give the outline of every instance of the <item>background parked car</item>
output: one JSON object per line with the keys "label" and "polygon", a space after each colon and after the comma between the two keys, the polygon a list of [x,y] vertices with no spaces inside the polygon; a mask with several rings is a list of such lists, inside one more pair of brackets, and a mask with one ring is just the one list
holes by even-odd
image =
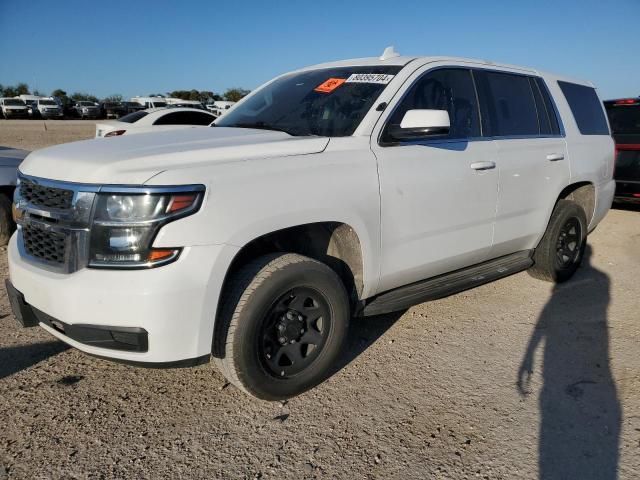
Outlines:
{"label": "background parked car", "polygon": [[205,110],[204,106],[201,102],[194,100],[185,100],[178,98],[174,98],[168,97],[165,99],[168,107],[177,107],[194,108],[198,109]]}
{"label": "background parked car", "polygon": [[116,119],[122,116],[127,114],[127,107],[123,106],[121,102],[102,102],[99,104],[100,114],[100,118],[105,118],[109,119],[112,118]]}
{"label": "background parked car", "polygon": [[63,111],[58,104],[54,99],[49,97],[50,98],[39,98],[33,102],[31,107],[32,111],[32,118],[53,119],[51,118],[62,119],[63,117]]}
{"label": "background parked car", "polygon": [[616,186],[615,201],[640,204],[640,97],[610,100],[604,102],[616,145],[616,163],[615,174]]}
{"label": "background parked car", "polygon": [[162,108],[167,106],[167,103],[165,97],[132,97],[130,101],[135,102],[141,105],[146,109],[151,108]]}
{"label": "background parked car", "polygon": [[206,105],[206,109],[211,112],[217,117],[221,116],[237,102],[227,101],[215,101],[212,103]]}
{"label": "background parked car", "polygon": [[80,101],[75,103],[75,109],[79,118],[83,119],[87,118],[96,119],[100,116],[100,110],[98,106],[94,102],[88,101]]}
{"label": "background parked car", "polygon": [[146,108],[138,102],[124,101],[125,102],[121,102],[123,106],[124,107],[122,108],[126,110],[125,114],[127,114],[143,110]]}
{"label": "background parked car", "polygon": [[0,98],[0,104],[1,116],[6,119],[13,118],[27,118],[29,117],[27,106],[24,101],[18,98]]}
{"label": "background parked car", "polygon": [[209,112],[196,109],[175,107],[177,108],[172,108],[150,109],[132,113],[113,121],[103,122],[96,124],[96,138],[101,137],[110,137],[128,134],[145,133],[162,130],[168,130],[208,125],[214,121],[216,117]]}

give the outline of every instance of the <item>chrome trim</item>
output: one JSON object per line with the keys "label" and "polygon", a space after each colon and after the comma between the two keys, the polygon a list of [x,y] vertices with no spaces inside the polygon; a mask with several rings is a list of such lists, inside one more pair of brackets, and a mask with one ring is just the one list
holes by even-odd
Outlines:
{"label": "chrome trim", "polygon": [[134,185],[102,184],[78,183],[80,182],[63,181],[48,179],[27,175],[18,170],[18,177],[26,179],[39,185],[54,188],[86,192],[97,192],[120,193],[124,194],[131,193],[149,194],[156,193],[191,192],[205,191],[205,186],[201,184],[175,185],[160,185],[156,186]]}

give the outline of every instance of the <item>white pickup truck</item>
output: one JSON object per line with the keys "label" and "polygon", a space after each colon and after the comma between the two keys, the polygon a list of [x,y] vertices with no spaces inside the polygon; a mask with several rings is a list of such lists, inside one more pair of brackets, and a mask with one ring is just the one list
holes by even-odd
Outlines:
{"label": "white pickup truck", "polygon": [[240,389],[261,399],[281,399],[296,395],[325,380],[342,351],[351,318],[400,310],[528,269],[534,277],[559,282],[568,280],[580,264],[587,236],[609,211],[613,195],[614,146],[602,105],[592,84],[524,68],[459,58],[399,56],[389,49],[382,56],[317,65],[279,76],[253,92],[210,127],[75,142],[33,152],[20,167],[20,182],[15,195],[15,215],[19,228],[10,241],[8,290],[16,319],[26,326],[38,325],[63,341],[89,354],[122,362],[159,367],[193,365],[215,359],[223,374]]}

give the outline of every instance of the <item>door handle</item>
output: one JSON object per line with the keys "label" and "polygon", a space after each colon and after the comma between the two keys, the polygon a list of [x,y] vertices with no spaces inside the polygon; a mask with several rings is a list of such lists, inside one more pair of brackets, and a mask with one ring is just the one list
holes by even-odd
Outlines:
{"label": "door handle", "polygon": [[549,161],[559,161],[564,159],[565,158],[564,154],[553,153],[547,155],[546,158]]}
{"label": "door handle", "polygon": [[478,171],[481,171],[493,169],[496,167],[496,163],[492,161],[478,161],[480,162],[475,162],[471,164],[470,165],[471,168]]}

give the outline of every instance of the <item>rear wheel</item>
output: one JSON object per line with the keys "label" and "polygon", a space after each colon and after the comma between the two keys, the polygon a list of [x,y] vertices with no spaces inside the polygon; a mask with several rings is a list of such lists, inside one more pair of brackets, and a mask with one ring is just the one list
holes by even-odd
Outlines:
{"label": "rear wheel", "polygon": [[559,200],[553,212],[546,231],[540,243],[536,249],[533,257],[535,264],[529,271],[532,276],[539,279],[560,283],[571,278],[581,263],[586,245],[587,231],[587,220],[583,208],[574,202],[566,200]]}
{"label": "rear wheel", "polygon": [[217,365],[228,380],[243,391],[259,398],[267,400],[285,399],[299,394],[322,382],[330,371],[341,353],[346,337],[350,315],[349,300],[343,284],[335,272],[323,263],[297,254],[275,254],[259,258],[243,268],[231,279],[216,324],[213,352]]}

